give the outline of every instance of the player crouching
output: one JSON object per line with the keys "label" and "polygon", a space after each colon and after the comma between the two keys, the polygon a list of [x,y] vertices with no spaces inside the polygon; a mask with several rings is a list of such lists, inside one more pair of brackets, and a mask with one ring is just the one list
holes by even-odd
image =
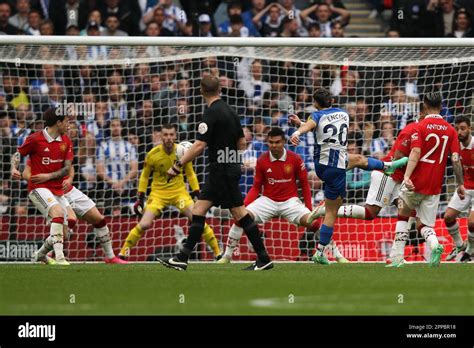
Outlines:
{"label": "player crouching", "polygon": [[[247,209],[257,223],[264,223],[275,217],[282,217],[297,225],[306,227],[309,231],[316,232],[319,228],[319,223],[315,220],[312,224],[308,220],[312,209],[311,192],[304,163],[300,156],[293,152],[285,149],[285,132],[280,128],[272,128],[268,135],[268,142],[269,150],[259,157],[255,170],[255,177],[253,185],[246,197],[244,202]],[[225,253],[218,263],[229,263],[243,233],[242,228],[234,224],[230,229]],[[333,242],[332,249],[334,256],[338,262],[345,263],[349,262],[340,252]],[[304,198],[305,204],[301,202],[298,196],[297,180],[299,180]],[[263,188],[263,195],[258,197]]]}

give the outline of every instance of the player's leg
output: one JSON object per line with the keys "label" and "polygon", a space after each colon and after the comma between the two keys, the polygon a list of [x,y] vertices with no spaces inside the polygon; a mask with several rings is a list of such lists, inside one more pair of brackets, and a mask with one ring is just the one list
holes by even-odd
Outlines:
{"label": "player's leg", "polygon": [[[396,225],[395,230],[395,239],[393,243],[389,258],[391,261],[386,267],[400,267],[404,265],[404,254],[406,243],[408,239],[409,234],[408,229],[408,222],[411,214],[416,204],[416,200],[410,199],[413,195],[408,194],[407,196],[401,195],[398,200],[398,212]],[[410,194],[414,194],[413,192]]]}
{"label": "player's leg", "polygon": [[429,264],[430,266],[435,267],[439,266],[442,253],[444,249],[443,245],[440,244],[435,232],[434,228],[436,221],[436,216],[438,209],[440,195],[424,195],[424,197],[417,208],[417,218],[420,222],[417,228],[418,230],[426,241],[431,250],[431,258]]}
{"label": "player's leg", "polygon": [[130,250],[135,246],[147,230],[153,225],[153,221],[159,216],[161,215],[162,211],[170,202],[167,200],[161,197],[156,193],[152,192],[149,197],[147,201],[145,206],[145,210],[138,224],[130,231],[125,240],[119,253],[119,257],[123,259],[127,258],[130,254]]}
{"label": "player's leg", "polygon": [[392,172],[399,168],[405,166],[408,161],[408,157],[404,157],[400,159],[390,162],[386,162],[370,157],[366,157],[362,155],[348,154],[348,164],[346,170],[352,169],[356,167],[370,171],[377,170],[389,170]]}
{"label": "player's leg", "polygon": [[465,262],[471,261],[474,254],[474,206],[471,206],[471,211],[469,217],[468,225],[467,242],[467,248],[460,261]]}
{"label": "player's leg", "polygon": [[65,223],[65,219],[66,211],[60,204],[52,193],[47,188],[39,188],[31,191],[29,195],[30,200],[46,219],[50,218],[50,235],[47,237],[42,246],[33,258],[38,261],[47,262],[46,256],[50,251],[54,250],[57,264],[67,265],[68,263],[65,259],[63,250],[64,234],[63,226]]}
{"label": "player's leg", "polygon": [[471,206],[471,202],[473,198],[469,191],[466,192],[466,197],[462,201],[456,190],[448,203],[448,207],[444,215],[444,221],[447,229],[449,233],[453,239],[454,244],[455,244],[450,254],[446,258],[448,261],[453,259],[460,253],[466,249],[466,243],[463,242],[461,234],[460,235],[459,225],[457,221],[457,218],[460,214]]}
{"label": "player's leg", "polygon": [[[187,217],[189,221],[192,221],[192,211],[194,204],[194,202],[188,192],[185,191],[176,198],[176,202],[173,203],[180,211],[180,213]],[[221,252],[219,246],[217,238],[215,236],[214,232],[210,226],[205,222],[202,238],[211,249],[216,259],[220,257]]]}

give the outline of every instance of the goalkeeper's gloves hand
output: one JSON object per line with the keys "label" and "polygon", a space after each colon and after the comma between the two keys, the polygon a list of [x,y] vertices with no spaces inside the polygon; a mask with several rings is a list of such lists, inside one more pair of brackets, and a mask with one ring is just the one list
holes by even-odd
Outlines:
{"label": "goalkeeper's gloves hand", "polygon": [[135,203],[133,208],[136,215],[137,215],[141,216],[143,213],[145,197],[145,193],[141,192],[139,192],[138,195],[138,199]]}
{"label": "goalkeeper's gloves hand", "polygon": [[195,201],[198,199],[200,192],[199,190],[195,190],[190,193],[192,199]]}
{"label": "goalkeeper's gloves hand", "polygon": [[173,178],[178,175],[179,175],[183,166],[179,160],[176,160],[173,165],[167,172],[168,178],[168,182]]}

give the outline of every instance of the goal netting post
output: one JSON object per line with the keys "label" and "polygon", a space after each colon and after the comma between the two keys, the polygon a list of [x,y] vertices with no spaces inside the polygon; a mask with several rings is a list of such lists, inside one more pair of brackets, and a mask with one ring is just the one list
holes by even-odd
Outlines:
{"label": "goal netting post", "polygon": [[[241,187],[244,194],[251,188],[256,160],[266,149],[265,135],[272,126],[282,127],[289,136],[296,129],[288,124],[288,114],[295,114],[305,119],[313,112],[312,91],[324,86],[334,95],[335,105],[346,109],[351,118],[348,139],[349,151],[379,158],[387,153],[400,130],[417,119],[420,111],[420,100],[425,92],[439,89],[443,97],[443,115],[450,124],[458,114],[472,117],[474,50],[472,42],[461,39],[414,40],[410,39],[320,39],[262,39],[38,37],[0,37],[1,88],[0,93],[0,121],[2,157],[0,196],[0,260],[26,260],[48,234],[46,223],[27,199],[27,183],[10,180],[10,156],[28,135],[43,128],[42,112],[51,107],[69,115],[71,138],[74,144],[74,185],[93,199],[107,218],[117,253],[128,233],[139,222],[131,209],[136,198],[138,180],[147,152],[162,142],[160,127],[168,122],[177,126],[177,142],[194,140],[206,106],[199,90],[200,78],[209,74],[220,78],[223,99],[235,108],[245,129],[248,148],[244,156]],[[394,235],[396,207],[386,201],[379,217],[371,221],[342,218],[337,221],[334,238],[343,254],[352,261],[383,261],[389,253]],[[188,230],[186,218],[179,216],[177,208],[168,207],[131,251],[130,261],[143,261],[174,253],[183,242]],[[309,260],[318,236],[281,219],[274,219],[262,226],[266,246],[274,260]],[[72,232],[65,246],[68,258],[73,261],[101,260],[102,251],[90,225],[81,221]],[[297,148],[287,143],[287,148],[302,156],[308,171],[314,206],[323,199],[321,184],[314,171],[313,154],[314,135],[308,134]],[[370,173],[356,170],[347,173],[347,194],[345,204],[364,205],[370,183]],[[233,222],[228,211],[216,208],[208,214],[208,221],[218,239],[225,245],[229,228]],[[409,260],[422,260],[428,256],[422,238],[412,229],[406,253]],[[442,216],[455,187],[452,168],[448,166],[439,211]],[[248,260],[255,257],[244,236],[233,259]],[[201,186],[206,176],[207,157],[205,153],[193,162]],[[214,255],[204,243],[199,243],[193,259],[212,260]],[[451,247],[452,241],[442,221],[438,219],[436,230],[441,242]],[[461,218],[460,225],[464,238],[466,233],[466,220]]]}

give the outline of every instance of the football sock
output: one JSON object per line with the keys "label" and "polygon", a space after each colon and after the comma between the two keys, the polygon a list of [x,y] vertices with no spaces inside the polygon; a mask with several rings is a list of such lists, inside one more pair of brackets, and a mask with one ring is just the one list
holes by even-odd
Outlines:
{"label": "football sock", "polygon": [[474,251],[474,228],[470,227],[468,231],[467,237],[468,241],[466,251],[468,254],[472,256]]}
{"label": "football sock", "polygon": [[460,248],[463,244],[462,236],[461,235],[459,229],[459,225],[456,220],[455,222],[450,224],[446,223],[446,226],[449,233],[453,239],[454,242],[456,247]]}
{"label": "football sock", "polygon": [[204,231],[202,235],[202,237],[212,250],[214,254],[216,257],[220,255],[220,250],[217,239],[213,231],[210,226],[206,223],[204,227]]}
{"label": "football sock", "polygon": [[385,163],[382,161],[374,158],[368,157],[368,162],[366,170],[370,171],[377,170],[383,170],[385,167]]}
{"label": "football sock", "polygon": [[322,224],[320,230],[320,238],[319,245],[321,245],[325,246],[329,244],[331,240],[333,233],[334,228],[332,227],[330,227],[324,224]]}
{"label": "football sock", "polygon": [[230,229],[226,245],[226,249],[224,255],[224,257],[228,259],[232,259],[232,256],[235,249],[238,245],[238,244],[243,232],[243,229],[234,224],[233,224]]}
{"label": "football sock", "polygon": [[340,217],[348,217],[352,218],[368,220],[372,220],[373,218],[369,211],[365,207],[357,205],[349,205],[347,206],[341,206],[338,211],[337,216]]}
{"label": "football sock", "polygon": [[239,225],[242,227],[248,239],[252,245],[258,257],[262,262],[267,263],[271,261],[266,251],[258,226],[253,219],[250,214],[246,214],[242,219],[238,221]]}
{"label": "football sock", "polygon": [[432,227],[424,226],[420,226],[421,228],[420,230],[421,234],[428,244],[431,250],[434,250],[439,244],[436,234],[433,228]]}
{"label": "football sock", "polygon": [[201,236],[203,232],[205,224],[205,216],[193,215],[191,223],[189,229],[189,233],[184,246],[177,256],[178,259],[183,262],[187,262],[191,254],[194,249],[196,244],[201,240]]}
{"label": "football sock", "polygon": [[52,221],[50,229],[50,235],[52,239],[53,244],[52,244],[56,259],[58,261],[64,260],[65,258],[63,250],[64,246],[63,245],[63,225],[64,219],[62,218],[53,218]]}
{"label": "football sock", "polygon": [[405,246],[408,239],[408,217],[399,216],[396,225],[396,231],[395,240],[391,249],[389,258],[393,261],[395,259],[403,259]]}
{"label": "football sock", "polygon": [[334,240],[331,240],[330,244],[329,245],[331,249],[330,249],[332,254],[334,258],[339,259],[344,257],[340,251],[339,250]]}
{"label": "football sock", "polygon": [[102,221],[95,225],[94,226],[94,231],[104,251],[105,256],[108,258],[113,258],[116,256],[115,255],[112,248],[112,242],[110,234],[110,232],[106,223],[105,219],[102,220]]}
{"label": "football sock", "polygon": [[143,230],[139,224],[137,224],[129,233],[120,251],[119,255],[126,256],[128,250],[135,246],[140,239],[143,235],[145,231]]}
{"label": "football sock", "polygon": [[38,252],[38,257],[39,259],[43,259],[52,249],[53,251],[53,245],[54,241],[52,236],[48,236],[41,247]]}

